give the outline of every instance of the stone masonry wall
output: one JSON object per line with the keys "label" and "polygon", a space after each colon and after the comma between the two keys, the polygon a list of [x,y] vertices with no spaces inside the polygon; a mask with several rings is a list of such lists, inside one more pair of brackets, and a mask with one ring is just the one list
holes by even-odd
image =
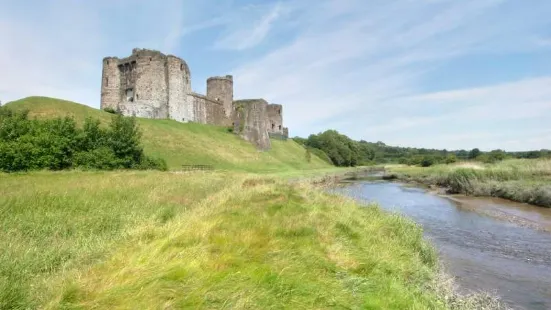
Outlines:
{"label": "stone masonry wall", "polygon": [[136,115],[140,117],[157,118],[165,119],[169,117],[168,100],[168,78],[166,68],[167,59],[165,55],[155,51],[143,50],[133,50],[133,56],[137,59],[136,77],[134,93],[134,102],[138,104],[151,106],[155,112],[154,115]]}
{"label": "stone masonry wall", "polygon": [[101,88],[101,109],[111,108],[112,109],[117,110],[121,95],[120,90],[120,72],[118,66],[118,58],[114,57],[107,57],[103,59],[102,81]]}
{"label": "stone masonry wall", "polygon": [[268,103],[263,99],[251,99],[249,100],[240,100],[234,101],[234,109],[233,118],[234,132],[246,140],[255,145],[258,149],[267,150],[271,148],[271,145],[267,128],[267,113],[266,111]]}
{"label": "stone masonry wall", "polygon": [[221,103],[212,100],[203,95],[196,93],[190,93],[189,97],[190,102],[192,103],[195,116],[195,122],[206,124],[214,125],[225,126],[229,125],[229,120],[225,116],[225,111]]}
{"label": "stone masonry wall", "polygon": [[276,104],[268,104],[267,107],[267,124],[268,132],[273,133],[283,134],[282,109],[282,105]]}
{"label": "stone masonry wall", "polygon": [[193,121],[195,118],[192,104],[188,100],[188,95],[191,91],[191,79],[188,65],[182,59],[169,55],[167,58],[168,93],[169,111],[169,118],[175,120],[183,122]]}
{"label": "stone masonry wall", "polygon": [[227,75],[223,77],[211,77],[207,79],[207,97],[212,100],[221,102],[225,110],[226,117],[229,118],[231,117],[233,101],[233,78],[231,75]]}

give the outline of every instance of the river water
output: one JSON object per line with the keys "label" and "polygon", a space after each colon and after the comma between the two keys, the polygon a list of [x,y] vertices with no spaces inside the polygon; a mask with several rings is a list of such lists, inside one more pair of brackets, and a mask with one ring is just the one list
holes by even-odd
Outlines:
{"label": "river water", "polygon": [[[551,210],[514,203],[498,199],[491,199],[459,197],[446,198],[434,195],[422,189],[389,182],[355,182],[338,188],[337,192],[367,202],[377,202],[385,209],[406,215],[424,227],[425,234],[437,247],[449,273],[455,276],[462,289],[472,291],[484,290],[501,296],[502,300],[516,309],[551,309],[551,233],[543,230],[551,228]],[[477,211],[477,209],[507,215],[499,219]],[[521,225],[527,222],[532,225]]]}

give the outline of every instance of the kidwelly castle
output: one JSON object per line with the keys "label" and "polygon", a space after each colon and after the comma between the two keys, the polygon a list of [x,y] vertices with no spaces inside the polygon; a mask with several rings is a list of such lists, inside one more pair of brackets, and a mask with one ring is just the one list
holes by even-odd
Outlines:
{"label": "kidwelly castle", "polygon": [[132,116],[157,119],[171,119],[182,122],[193,122],[223,126],[232,126],[235,133],[254,144],[260,149],[270,149],[270,136],[288,137],[288,129],[283,127],[282,106],[277,104],[269,104],[263,99],[233,100],[233,77],[229,75],[208,78],[206,95],[199,94],[192,91],[190,70],[184,59],[171,55],[166,55],[158,51],[143,49],[133,49],[131,56],[125,58],[107,57],[103,59],[103,65],[101,95],[101,108],[115,110],[126,116]]}

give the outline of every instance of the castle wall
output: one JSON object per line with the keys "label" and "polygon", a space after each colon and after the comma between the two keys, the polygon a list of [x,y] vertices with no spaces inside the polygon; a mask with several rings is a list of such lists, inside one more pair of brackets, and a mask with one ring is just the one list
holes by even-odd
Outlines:
{"label": "castle wall", "polygon": [[[135,79],[133,91],[134,91],[134,103],[142,105],[148,105],[152,107],[153,114],[135,116],[142,117],[165,119],[169,117],[168,100],[168,74],[166,68],[166,56],[159,52],[147,50],[134,50],[132,58],[136,57],[137,67],[134,71]],[[132,104],[132,102],[127,102],[127,104]],[[133,86],[129,84],[128,87]]]}
{"label": "castle wall", "polygon": [[231,117],[233,101],[233,78],[231,75],[227,75],[223,77],[211,77],[207,79],[207,97],[212,100],[221,102],[224,108],[226,117],[229,118]]}
{"label": "castle wall", "polygon": [[189,102],[191,102],[193,110],[194,116],[194,122],[205,124],[207,123],[207,112],[206,103],[207,99],[205,96],[195,93],[189,93],[188,97]]}
{"label": "castle wall", "polygon": [[263,99],[253,99],[249,100],[238,100],[233,103],[235,109],[233,115],[234,132],[257,147],[262,150],[267,150],[271,148],[271,145],[267,128],[267,102]]}
{"label": "castle wall", "polygon": [[195,118],[192,102],[188,102],[188,95],[191,91],[191,79],[189,67],[182,59],[169,55],[167,58],[168,93],[169,111],[169,118],[172,119],[183,122],[193,121]]}
{"label": "castle wall", "polygon": [[102,79],[101,88],[101,99],[100,108],[103,109],[109,108],[117,110],[121,95],[120,90],[120,73],[118,67],[118,58],[114,57],[107,57],[103,59]]}
{"label": "castle wall", "polygon": [[282,105],[276,104],[268,104],[267,107],[267,126],[268,132],[273,133],[283,134],[283,124],[282,109]]}
{"label": "castle wall", "polygon": [[193,107],[195,116],[195,122],[214,125],[223,126],[229,125],[229,119],[225,117],[225,110],[221,103],[210,99],[203,95],[195,93],[190,93],[189,97]]}

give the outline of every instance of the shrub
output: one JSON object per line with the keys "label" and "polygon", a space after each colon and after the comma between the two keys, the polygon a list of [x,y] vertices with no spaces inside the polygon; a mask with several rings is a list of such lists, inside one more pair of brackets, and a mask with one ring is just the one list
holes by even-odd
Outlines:
{"label": "shrub", "polygon": [[433,157],[426,156],[421,160],[420,165],[423,167],[428,167],[433,165],[435,160],[434,159]]}
{"label": "shrub", "polygon": [[457,162],[457,158],[455,154],[449,154],[445,159],[445,163],[447,164],[451,164]]}
{"label": "shrub", "polygon": [[87,169],[97,169],[108,170],[121,168],[152,169],[167,170],[167,164],[161,159],[149,158],[145,156],[140,143],[141,134],[134,118],[127,118],[120,115],[114,115],[108,129],[101,128],[99,120],[86,119],[83,128],[77,128],[75,121],[70,118],[60,118],[49,120],[28,120],[28,112],[16,112],[0,107],[0,171],[9,172],[43,169],[58,170],[79,167]]}
{"label": "shrub", "polygon": [[168,166],[165,160],[161,158],[149,157],[143,157],[142,161],[140,163],[136,168],[136,169],[145,170],[157,170],[166,171],[168,170]]}
{"label": "shrub", "polygon": [[117,160],[115,153],[111,149],[107,147],[101,147],[89,151],[85,151],[75,154],[74,161],[75,166],[81,167],[87,169],[111,170],[115,169],[119,166]]}

